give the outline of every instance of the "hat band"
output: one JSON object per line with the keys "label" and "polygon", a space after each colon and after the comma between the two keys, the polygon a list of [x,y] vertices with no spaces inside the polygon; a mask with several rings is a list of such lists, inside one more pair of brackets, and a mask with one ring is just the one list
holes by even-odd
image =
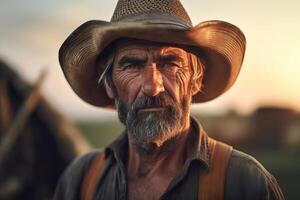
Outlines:
{"label": "hat band", "polygon": [[124,22],[143,22],[153,24],[171,24],[184,29],[188,29],[192,28],[192,24],[189,23],[176,16],[171,15],[166,13],[158,12],[149,12],[145,13],[142,13],[138,15],[136,15],[128,16],[117,21],[110,21],[113,22],[117,23],[119,22],[123,23]]}

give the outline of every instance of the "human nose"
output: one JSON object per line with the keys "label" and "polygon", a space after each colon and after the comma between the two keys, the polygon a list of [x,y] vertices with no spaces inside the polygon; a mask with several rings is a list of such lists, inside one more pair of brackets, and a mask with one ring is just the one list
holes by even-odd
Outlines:
{"label": "human nose", "polygon": [[164,91],[165,91],[163,84],[163,81],[161,72],[158,70],[156,65],[154,64],[151,65],[145,68],[143,75],[144,76],[143,79],[142,92],[148,96],[156,96],[160,93]]}

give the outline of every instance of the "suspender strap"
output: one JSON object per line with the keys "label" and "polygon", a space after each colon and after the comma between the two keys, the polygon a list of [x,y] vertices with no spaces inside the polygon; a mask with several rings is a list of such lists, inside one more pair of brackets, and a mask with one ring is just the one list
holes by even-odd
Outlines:
{"label": "suspender strap", "polygon": [[84,177],[84,178],[81,189],[81,200],[91,200],[93,199],[96,188],[97,182],[99,175],[100,172],[104,165],[105,161],[104,152],[99,152],[98,155],[96,155],[86,173]]}
{"label": "suspender strap", "polygon": [[[208,138],[208,146],[210,150],[211,154],[210,159],[210,167],[208,171],[200,171],[200,178],[198,194],[198,200],[220,200],[224,199],[224,187],[227,168],[228,161],[230,157],[232,151],[232,147],[223,143],[210,138]],[[92,200],[94,196],[99,175],[100,172],[103,167],[105,162],[104,154],[105,153],[101,152],[97,155],[96,155],[91,164],[84,177],[83,183],[81,189],[81,200]]]}
{"label": "suspender strap", "polygon": [[223,143],[210,138],[208,138],[208,146],[210,150],[211,154],[210,159],[210,165],[209,170],[200,172],[200,178],[198,194],[198,200],[224,200],[224,188],[228,162],[232,151],[232,147]]}

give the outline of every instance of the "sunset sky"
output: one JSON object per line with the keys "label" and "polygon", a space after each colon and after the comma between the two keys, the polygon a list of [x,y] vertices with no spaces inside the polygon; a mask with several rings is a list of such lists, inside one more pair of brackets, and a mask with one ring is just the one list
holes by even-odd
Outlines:
{"label": "sunset sky", "polygon": [[[195,25],[203,21],[215,19],[227,21],[241,28],[247,39],[247,48],[243,67],[236,83],[226,94],[211,102],[193,106],[193,112],[222,113],[229,109],[234,109],[242,113],[248,113],[254,110],[259,105],[274,105],[290,107],[300,111],[300,1],[294,0],[270,0],[260,1],[256,0],[248,1],[233,0],[223,1],[212,0],[208,1],[196,0],[181,0]],[[0,57],[10,64],[27,80],[32,83],[37,79],[41,71],[45,67],[49,69],[49,75],[43,88],[43,93],[55,107],[68,116],[75,119],[84,118],[94,118],[98,119],[113,115],[112,112],[90,106],[79,99],[72,91],[66,81],[60,68],[57,56],[59,47],[68,35],[81,24],[92,19],[99,19],[109,21],[117,1],[113,0],[71,0],[66,1],[56,0],[48,1],[28,0],[24,1],[10,0],[1,0],[0,5]]]}

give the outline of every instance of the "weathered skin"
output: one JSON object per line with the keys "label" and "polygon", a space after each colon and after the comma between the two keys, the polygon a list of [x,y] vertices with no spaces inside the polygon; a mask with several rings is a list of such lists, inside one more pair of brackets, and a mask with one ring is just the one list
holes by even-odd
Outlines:
{"label": "weathered skin", "polygon": [[[201,83],[198,81],[192,81],[192,74],[187,52],[182,48],[143,41],[130,40],[128,41],[122,41],[117,44],[112,76],[118,97],[125,103],[129,108],[136,98],[142,95],[151,96],[156,96],[163,92],[169,94],[172,99],[184,108],[185,112],[182,118],[181,127],[176,134],[179,137],[171,138],[160,138],[150,142],[153,147],[151,152],[143,153],[135,148],[129,136],[129,144],[127,168],[128,182],[128,199],[158,199],[164,192],[172,179],[175,175],[182,167],[186,158],[185,151],[190,122],[189,119],[189,109],[192,95],[198,93]],[[162,112],[165,107],[152,107],[150,108],[142,108],[137,112]],[[114,97],[112,89],[107,86],[107,92],[112,99]]]}

